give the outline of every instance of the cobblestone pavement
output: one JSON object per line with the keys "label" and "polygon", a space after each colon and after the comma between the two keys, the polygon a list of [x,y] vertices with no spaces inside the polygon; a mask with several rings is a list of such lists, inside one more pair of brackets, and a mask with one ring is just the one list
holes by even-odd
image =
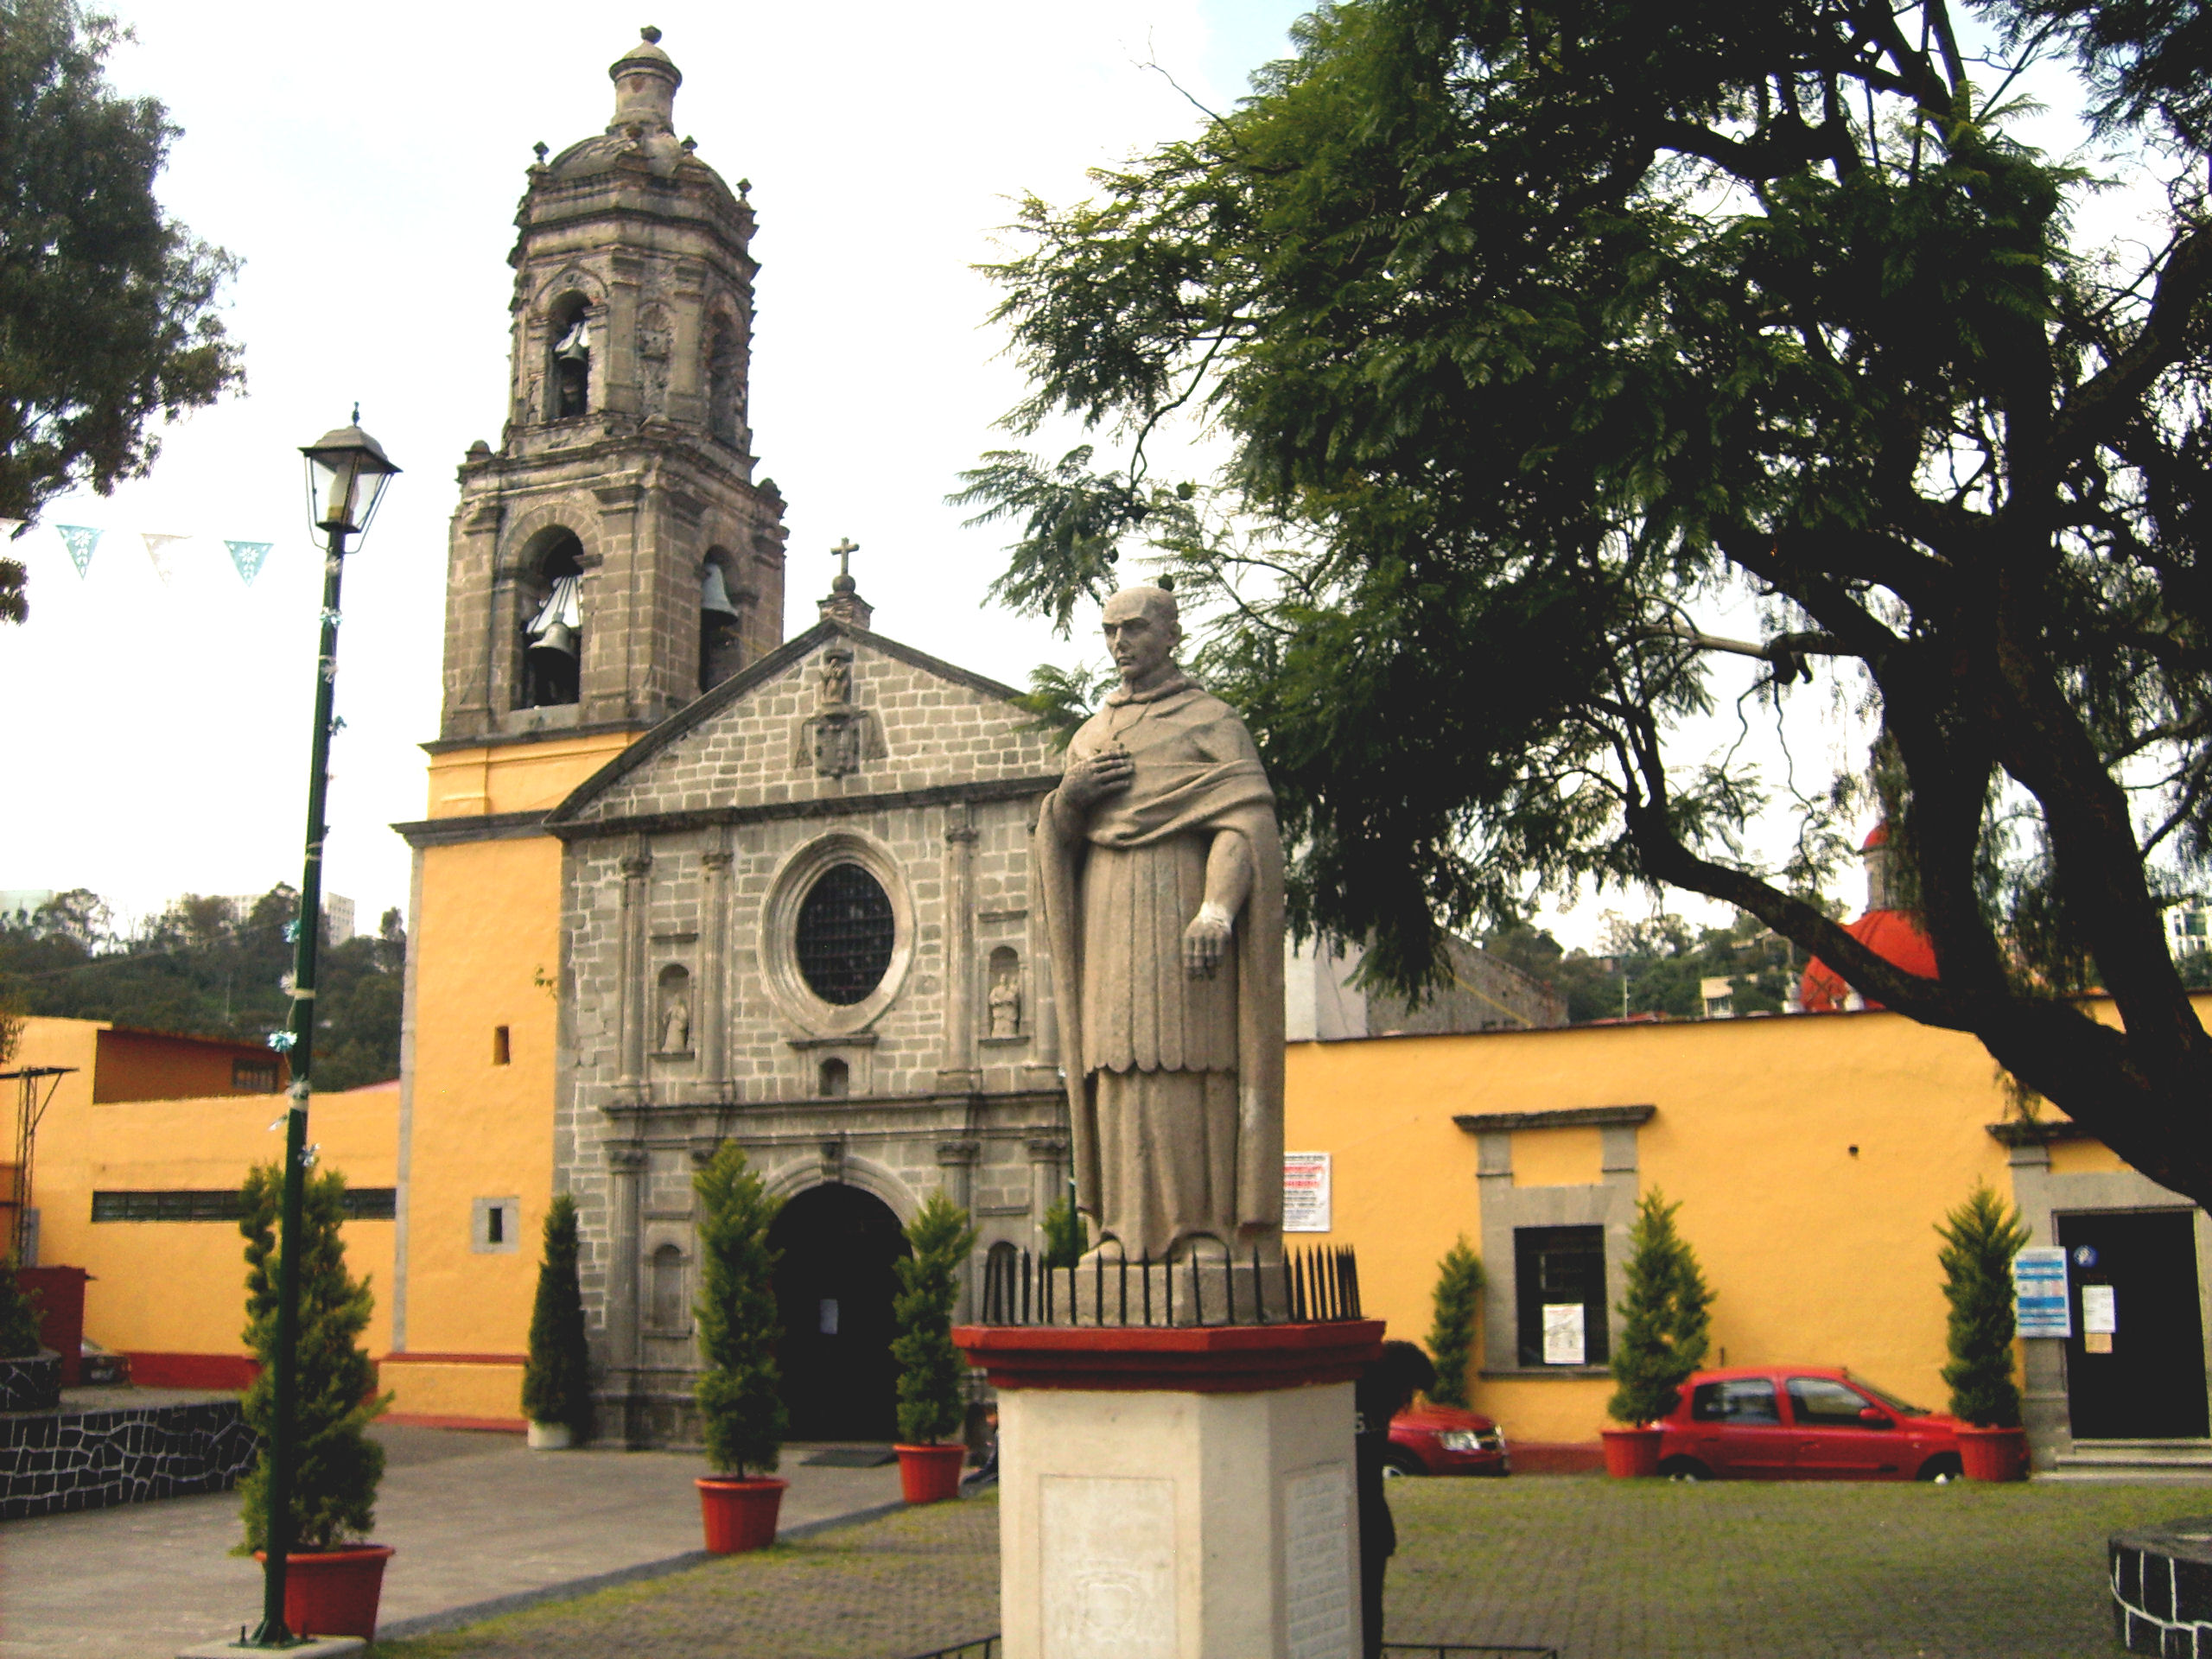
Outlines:
{"label": "cobblestone pavement", "polygon": [[[2103,1578],[2104,1540],[2110,1531],[2212,1507],[2202,1495],[2147,1485],[1619,1484],[1594,1478],[1395,1482],[1390,1491],[1402,1542],[1390,1580],[1389,1639],[1548,1644],[1572,1659],[2070,1659],[2113,1653]],[[996,1630],[996,1503],[970,1500],[921,1510],[441,1637],[379,1646],[381,1659],[668,1659],[711,1651],[724,1659],[903,1659]]]}

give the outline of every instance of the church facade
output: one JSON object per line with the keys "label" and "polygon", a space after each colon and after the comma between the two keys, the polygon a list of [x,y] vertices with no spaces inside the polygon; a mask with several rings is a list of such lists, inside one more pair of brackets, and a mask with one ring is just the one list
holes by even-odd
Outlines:
{"label": "church facade", "polygon": [[890,1435],[890,1300],[903,1223],[937,1189],[973,1211],[987,1242],[1028,1248],[1065,1185],[1066,1146],[1047,970],[1027,889],[1027,829],[1058,761],[1007,688],[880,635],[848,569],[805,633],[785,642],[781,497],[756,478],[746,378],[753,313],[752,207],[676,135],[677,68],[650,31],[611,68],[617,103],[609,129],[533,166],[518,216],[509,414],[499,448],[474,444],[462,464],[448,559],[443,713],[430,757],[429,816],[400,827],[415,855],[387,1386],[413,1421],[497,1423],[516,1419],[539,1234],[555,1192],[577,1197],[602,1433],[639,1445],[692,1441],[696,1253],[690,1176],[722,1139],[737,1139],[779,1196],[784,1364],[797,1435]]}

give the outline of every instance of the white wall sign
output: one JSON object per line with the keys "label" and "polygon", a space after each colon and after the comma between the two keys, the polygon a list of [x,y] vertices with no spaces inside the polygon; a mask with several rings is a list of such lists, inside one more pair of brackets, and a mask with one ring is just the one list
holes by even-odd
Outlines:
{"label": "white wall sign", "polygon": [[1586,1363],[1586,1309],[1581,1303],[1542,1305],[1543,1360],[1546,1364],[1580,1366]]}
{"label": "white wall sign", "polygon": [[1325,1152],[1287,1152],[1284,1155],[1284,1232],[1325,1233],[1332,1230],[1331,1154]]}
{"label": "white wall sign", "polygon": [[2036,1247],[2020,1250],[2012,1263],[2017,1334],[2023,1338],[2069,1338],[2072,1332],[2065,1250],[2061,1247]]}

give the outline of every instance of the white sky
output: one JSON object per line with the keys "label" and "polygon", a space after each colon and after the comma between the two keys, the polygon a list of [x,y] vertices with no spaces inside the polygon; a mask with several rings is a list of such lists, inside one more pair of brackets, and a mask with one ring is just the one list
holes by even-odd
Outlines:
{"label": "white sky", "polygon": [[[400,1],[374,13],[267,3],[184,7],[121,0],[113,8],[137,33],[110,66],[118,86],[161,97],[183,130],[159,190],[173,214],[245,262],[226,297],[229,328],[245,346],[248,391],[169,429],[154,474],[112,496],[60,499],[11,550],[31,568],[29,626],[0,631],[0,697],[14,714],[0,887],[91,887],[134,915],[184,892],[249,893],[298,878],[319,572],[306,529],[297,446],[345,422],[352,404],[404,470],[346,578],[327,889],[355,898],[362,927],[406,898],[407,851],[388,823],[423,816],[423,741],[436,734],[446,534],[458,463],[471,440],[498,442],[505,389],[512,215],[535,140],[558,149],[604,128],[613,105],[606,69],[651,20],[684,74],[676,125],[730,181],[749,177],[760,226],[751,415],[761,466],[789,500],[786,631],[810,624],[841,536],[861,543],[854,570],[884,632],[1018,685],[1036,663],[1094,654],[983,602],[1003,558],[999,529],[966,530],[944,499],[1020,388],[985,319],[995,292],[974,270],[1024,189],[1064,201],[1083,192],[1082,171],[1187,130],[1196,116],[1147,59],[1217,108],[1236,98],[1251,67],[1282,52],[1294,0],[1097,0],[1078,8],[963,0],[957,6],[729,7],[680,0],[639,14],[552,0],[529,11]],[[1801,687],[1790,716],[1802,779],[1864,756],[1865,728]],[[1567,943],[1589,944],[1605,905],[1641,913],[1645,901],[1618,895],[1544,920]],[[230,569],[224,538],[273,541],[277,550],[251,588]],[[53,525],[106,531],[80,581]],[[164,586],[138,537],[183,533]],[[1708,624],[1747,638],[1758,632],[1747,607]],[[1685,894],[1667,906],[1702,920],[1718,913]]]}

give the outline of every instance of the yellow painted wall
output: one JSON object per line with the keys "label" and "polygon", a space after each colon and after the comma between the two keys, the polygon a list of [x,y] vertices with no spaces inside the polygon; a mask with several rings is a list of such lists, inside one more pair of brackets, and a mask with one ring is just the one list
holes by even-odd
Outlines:
{"label": "yellow painted wall", "polygon": [[[35,1018],[28,1021],[14,1066],[78,1066],[56,1086],[38,1128],[34,1169],[34,1200],[41,1212],[41,1262],[85,1268],[94,1276],[86,1294],[86,1335],[101,1345],[121,1351],[243,1356],[245,1240],[234,1224],[213,1222],[91,1222],[94,1191],[236,1188],[252,1165],[280,1159],[283,1138],[268,1127],[285,1109],[282,1096],[230,1095],[199,1099],[93,1103],[94,1044],[103,1022]],[[395,1185],[398,1092],[395,1085],[310,1097],[310,1137],[323,1167],[340,1169],[355,1187]],[[365,1339],[380,1354],[388,1338],[394,1227],[391,1222],[356,1221],[343,1229],[349,1268],[370,1277],[377,1306]]]}
{"label": "yellow painted wall", "polygon": [[[1984,1128],[2008,1115],[1992,1060],[1974,1038],[1919,1027],[1897,1014],[1866,1013],[1292,1045],[1287,1070],[1287,1145],[1332,1153],[1333,1241],[1357,1248],[1364,1302],[1402,1337],[1426,1336],[1436,1262],[1459,1233],[1481,1248],[1475,1137],[1453,1126],[1452,1115],[1650,1103],[1657,1111],[1638,1133],[1639,1186],[1681,1202],[1680,1223],[1715,1287],[1714,1362],[1845,1364],[1923,1404],[1942,1405],[1945,1309],[1933,1225],[1981,1179],[2010,1195],[2005,1152]],[[1608,1381],[1544,1377],[1483,1380],[1473,1402],[1522,1440],[1586,1440],[1601,1427]],[[1596,1131],[1550,1129],[1513,1135],[1516,1185],[1597,1180]],[[2102,1147],[2068,1142],[2053,1148],[2057,1169],[2119,1166]],[[1511,1274],[1510,1260],[1484,1262],[1491,1274]]]}
{"label": "yellow painted wall", "polygon": [[[520,1367],[536,1282],[537,1243],[553,1184],[552,1105],[558,1010],[561,843],[548,836],[426,846],[420,854],[420,893],[412,931],[414,1023],[404,1351],[391,1355],[381,1375],[400,1414],[510,1420],[519,1418]],[[434,758],[429,772],[429,811],[435,818],[550,809],[634,739],[620,733],[454,752]],[[519,1198],[519,1249],[479,1254],[470,1244],[474,1199]],[[494,1031],[508,1028],[509,1063],[494,1064]]]}

